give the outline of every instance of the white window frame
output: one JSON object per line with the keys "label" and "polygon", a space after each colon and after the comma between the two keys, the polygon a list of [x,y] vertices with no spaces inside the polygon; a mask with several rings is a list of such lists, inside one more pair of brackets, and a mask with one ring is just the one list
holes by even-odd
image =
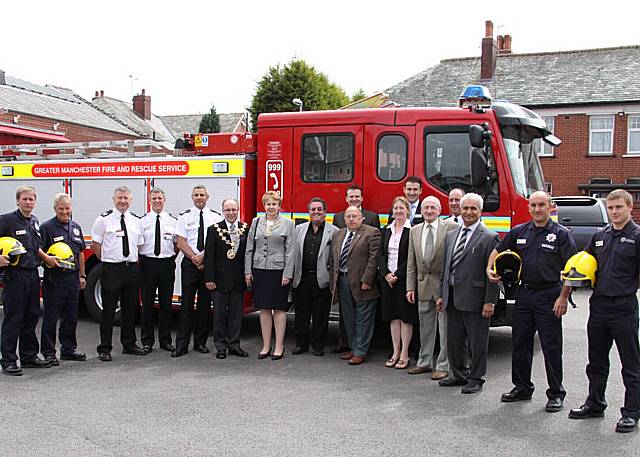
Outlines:
{"label": "white window frame", "polygon": [[[604,156],[613,155],[613,151],[615,122],[615,115],[592,115],[589,119],[589,155],[600,156]],[[594,133],[610,133],[609,151],[598,151],[596,152],[592,151],[592,141]],[[599,118],[604,119],[609,119],[612,121],[612,125],[610,129],[592,129],[592,121]]]}
{"label": "white window frame", "polygon": [[[554,157],[554,147],[550,144],[546,143],[543,139],[538,139],[540,147],[538,153],[539,157]],[[555,128],[555,116],[541,116],[547,126],[547,128],[553,135]]]}
{"label": "white window frame", "polygon": [[[640,155],[640,150],[633,151],[630,149],[631,143],[630,139],[632,133],[636,133],[640,135],[640,114],[628,114],[627,133],[627,154],[632,155]],[[638,119],[638,127],[631,127],[632,119]]]}

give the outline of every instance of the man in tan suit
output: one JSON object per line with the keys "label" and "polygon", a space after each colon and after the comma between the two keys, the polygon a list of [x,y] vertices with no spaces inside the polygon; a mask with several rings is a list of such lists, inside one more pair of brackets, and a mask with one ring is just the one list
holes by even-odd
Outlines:
{"label": "man in tan suit", "polygon": [[359,208],[350,205],[345,212],[346,227],[334,232],[329,261],[331,281],[330,285],[334,303],[338,299],[340,303],[340,311],[343,316],[348,343],[351,351],[343,354],[341,359],[348,360],[350,365],[359,365],[363,363],[368,351],[374,328],[376,303],[380,294],[376,279],[381,235],[379,229],[363,224],[363,217]]}
{"label": "man in tan suit", "polygon": [[[417,366],[409,370],[409,374],[420,374],[432,371],[431,379],[438,380],[443,379],[448,375],[449,367],[447,352],[447,332],[446,313],[436,312],[435,300],[441,296],[441,277],[444,255],[443,245],[446,233],[457,228],[457,224],[451,220],[439,220],[441,209],[440,201],[436,197],[428,196],[422,201],[421,212],[425,222],[415,226],[410,230],[407,275],[407,300],[411,303],[418,303],[418,310],[420,322],[420,351]],[[434,345],[438,326],[440,335],[440,350],[434,365]]]}

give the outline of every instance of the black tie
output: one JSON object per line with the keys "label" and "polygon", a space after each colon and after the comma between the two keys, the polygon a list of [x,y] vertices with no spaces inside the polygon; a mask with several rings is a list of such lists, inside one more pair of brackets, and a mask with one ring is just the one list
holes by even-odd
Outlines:
{"label": "black tie", "polygon": [[158,213],[155,225],[155,236],[154,253],[157,258],[160,255],[161,251],[161,244],[160,223],[160,216]]}
{"label": "black tie", "polygon": [[462,229],[462,233],[459,239],[452,257],[451,266],[451,270],[454,271],[456,266],[460,262],[466,243],[467,236],[470,229],[466,227]]}
{"label": "black tie", "polygon": [[120,223],[122,231],[123,231],[122,244],[122,252],[124,257],[126,258],[128,257],[130,253],[129,246],[129,242],[127,230],[125,222],[125,215],[121,213],[121,219]]}
{"label": "black tie", "polygon": [[348,238],[347,239],[342,249],[340,256],[340,262],[339,267],[341,271],[347,269],[347,263],[350,244],[351,244],[354,232],[349,232]]}
{"label": "black tie", "polygon": [[204,229],[203,214],[202,210],[200,210],[199,221],[198,231],[197,244],[197,249],[202,252],[204,249]]}

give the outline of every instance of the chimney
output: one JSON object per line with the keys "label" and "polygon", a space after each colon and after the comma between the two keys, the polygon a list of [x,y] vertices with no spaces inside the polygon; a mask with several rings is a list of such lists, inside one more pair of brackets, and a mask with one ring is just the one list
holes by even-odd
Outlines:
{"label": "chimney", "polygon": [[485,36],[482,40],[481,51],[481,80],[491,80],[494,74],[497,54],[497,44],[493,37],[493,25],[492,21],[485,21]]}
{"label": "chimney", "polygon": [[145,94],[145,89],[142,89],[141,94],[133,96],[133,110],[142,118],[146,120],[151,120],[151,97],[146,95]]}
{"label": "chimney", "polygon": [[6,85],[6,78],[4,70],[1,70],[0,68],[0,85]]}
{"label": "chimney", "polygon": [[500,50],[499,54],[511,54],[511,45],[512,39],[511,35],[505,35],[503,38],[503,45]]}
{"label": "chimney", "polygon": [[97,99],[99,96],[99,91],[96,90],[94,95],[94,99]]}

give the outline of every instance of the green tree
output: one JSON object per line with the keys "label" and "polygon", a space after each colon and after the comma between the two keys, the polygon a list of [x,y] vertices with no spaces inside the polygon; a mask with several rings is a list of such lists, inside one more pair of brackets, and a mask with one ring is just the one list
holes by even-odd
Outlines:
{"label": "green tree", "polygon": [[365,91],[361,88],[360,87],[351,97],[351,103],[353,103],[363,99],[367,97],[368,96]]}
{"label": "green tree", "polygon": [[296,111],[300,109],[291,102],[295,98],[303,100],[303,111],[336,109],[349,103],[349,99],[345,92],[337,85],[329,81],[328,77],[302,60],[292,60],[288,65],[271,67],[259,82],[250,107],[252,129],[257,129],[257,118],[260,113]]}
{"label": "green tree", "polygon": [[219,133],[221,128],[220,123],[219,117],[217,113],[214,105],[211,106],[210,112],[204,115],[201,120],[199,127],[199,133]]}

